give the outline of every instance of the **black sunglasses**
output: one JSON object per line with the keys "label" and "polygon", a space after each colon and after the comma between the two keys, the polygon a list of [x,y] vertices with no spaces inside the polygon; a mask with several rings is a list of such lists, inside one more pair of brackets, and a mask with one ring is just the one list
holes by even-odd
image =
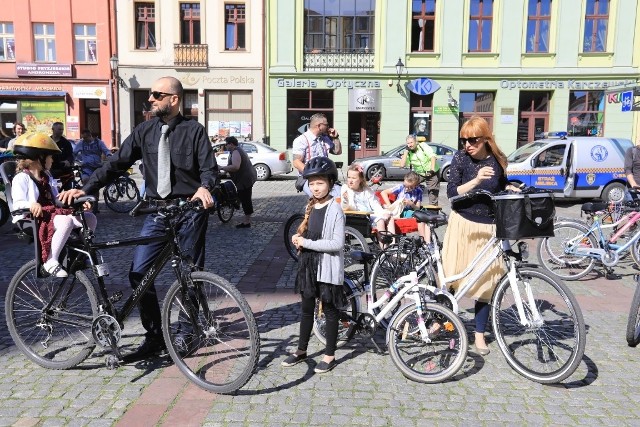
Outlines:
{"label": "black sunglasses", "polygon": [[156,100],[161,100],[165,97],[163,96],[170,96],[175,95],[175,94],[158,91],[150,91],[150,96],[151,96]]}
{"label": "black sunglasses", "polygon": [[486,137],[480,136],[478,137],[460,138],[459,140],[462,145],[466,144],[467,142],[472,145],[475,145],[482,139]]}

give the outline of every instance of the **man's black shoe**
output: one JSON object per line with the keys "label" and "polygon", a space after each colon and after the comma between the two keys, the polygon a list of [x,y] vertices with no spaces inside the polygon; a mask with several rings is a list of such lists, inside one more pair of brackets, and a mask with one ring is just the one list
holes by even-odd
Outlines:
{"label": "man's black shoe", "polygon": [[159,339],[155,339],[145,338],[135,351],[129,354],[124,356],[124,361],[128,362],[144,360],[153,357],[160,356],[166,353],[166,346],[163,340]]}

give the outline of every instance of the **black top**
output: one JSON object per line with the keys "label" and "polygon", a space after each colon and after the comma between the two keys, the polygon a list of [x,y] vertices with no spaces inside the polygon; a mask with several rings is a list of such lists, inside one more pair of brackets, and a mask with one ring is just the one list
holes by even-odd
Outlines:
{"label": "black top", "polygon": [[326,205],[321,208],[316,209],[315,207],[311,209],[311,212],[309,217],[308,228],[308,233],[315,235],[321,235],[323,230],[324,220],[326,215],[327,205]]}
{"label": "black top", "polygon": [[624,163],[624,171],[625,175],[632,174],[634,179],[636,183],[640,185],[640,147],[636,146],[630,148],[625,152]]}
{"label": "black top", "polygon": [[[73,146],[70,141],[65,138],[66,137],[61,136],[59,141],[55,142],[61,151],[61,153],[53,155],[53,163],[50,171],[53,177],[56,178],[73,173],[73,169],[72,166],[74,163]],[[63,160],[69,162],[69,166],[62,165]]]}
{"label": "black top", "polygon": [[[213,187],[218,168],[213,151],[204,127],[196,121],[188,119],[179,114],[169,122],[169,134],[171,165],[171,177],[172,189],[167,199],[191,197],[202,184]],[[157,191],[158,163],[158,148],[161,135],[161,127],[165,124],[160,118],[156,117],[138,125],[122,144],[121,148],[98,169],[94,172],[83,188],[86,193],[90,193],[107,184],[117,177],[119,173],[126,171],[135,161],[142,159],[144,166],[144,174],[146,193],[151,198],[159,198]]]}
{"label": "black top", "polygon": [[[459,195],[456,188],[475,178],[482,167],[488,166],[492,167],[495,173],[492,178],[483,181],[474,189],[481,189],[486,190],[494,194],[504,190],[508,183],[502,167],[491,153],[487,158],[480,160],[474,159],[462,149],[455,153],[450,166],[450,177],[447,187],[447,197],[451,197]],[[480,198],[476,200],[464,200],[455,203],[452,207],[459,214],[469,221],[488,224],[494,222],[491,205],[492,202],[486,198]]]}

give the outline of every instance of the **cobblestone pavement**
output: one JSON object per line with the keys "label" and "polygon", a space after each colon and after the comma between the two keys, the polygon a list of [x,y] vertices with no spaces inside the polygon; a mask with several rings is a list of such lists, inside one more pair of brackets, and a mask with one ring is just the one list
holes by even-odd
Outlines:
{"label": "cobblestone pavement", "polygon": [[[628,348],[624,339],[628,309],[634,287],[632,276],[636,271],[629,259],[616,269],[623,277],[618,280],[606,280],[597,272],[579,282],[568,282],[580,301],[589,333],[585,356],[577,371],[561,385],[545,386],[529,381],[510,369],[494,342],[491,354],[484,359],[470,351],[464,366],[452,380],[438,385],[423,385],[405,379],[393,365],[388,355],[376,354],[371,344],[360,338],[337,351],[338,366],[328,375],[314,375],[313,368],[323,349],[314,338],[309,349],[312,361],[284,369],[279,363],[297,343],[299,303],[292,290],[296,264],[286,255],[282,242],[284,220],[302,209],[305,199],[293,191],[293,177],[257,183],[254,189],[255,219],[251,229],[235,229],[234,222],[222,225],[215,216],[210,219],[207,244],[207,268],[227,278],[245,293],[259,321],[262,343],[259,370],[235,396],[214,395],[191,385],[166,358],[110,370],[105,368],[103,354],[97,352],[74,370],[48,371],[28,361],[13,344],[2,319],[0,333],[0,426],[117,425],[347,425],[478,425],[513,424],[552,425],[640,425],[640,391],[634,385],[640,366],[639,349]],[[11,278],[20,265],[33,257],[32,247],[14,238],[10,224],[0,228],[0,316],[4,320],[4,293]],[[97,233],[100,240],[137,234],[142,220],[102,209]],[[112,271],[109,282],[113,289],[128,289],[127,272],[132,249],[115,249],[104,252]],[[131,349],[141,340],[141,327],[135,313],[125,324],[122,346]],[[579,204],[562,202],[557,211],[562,216],[578,216]],[[157,283],[163,294],[173,279],[165,271]],[[469,300],[464,305],[463,319],[473,319],[466,309],[473,305]],[[377,342],[384,345],[384,335],[379,331]]]}

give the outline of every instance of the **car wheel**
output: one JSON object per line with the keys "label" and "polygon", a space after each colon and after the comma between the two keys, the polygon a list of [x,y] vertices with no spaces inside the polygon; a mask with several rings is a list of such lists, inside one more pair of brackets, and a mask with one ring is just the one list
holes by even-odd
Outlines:
{"label": "car wheel", "polygon": [[622,183],[618,182],[614,182],[607,185],[604,189],[601,196],[602,200],[608,203],[619,203],[623,201],[625,196],[626,190],[626,186]]}
{"label": "car wheel", "polygon": [[379,176],[383,178],[383,179],[386,178],[386,172],[385,167],[379,164],[375,164],[377,165],[372,165],[367,171],[366,178],[367,176],[367,180],[371,180],[374,176]]}
{"label": "car wheel", "polygon": [[448,182],[450,177],[450,167],[448,166],[441,171],[441,181]]}
{"label": "car wheel", "polygon": [[271,172],[268,166],[264,164],[255,164],[254,167],[256,172],[257,178],[259,181],[263,181],[267,180],[271,176]]}

